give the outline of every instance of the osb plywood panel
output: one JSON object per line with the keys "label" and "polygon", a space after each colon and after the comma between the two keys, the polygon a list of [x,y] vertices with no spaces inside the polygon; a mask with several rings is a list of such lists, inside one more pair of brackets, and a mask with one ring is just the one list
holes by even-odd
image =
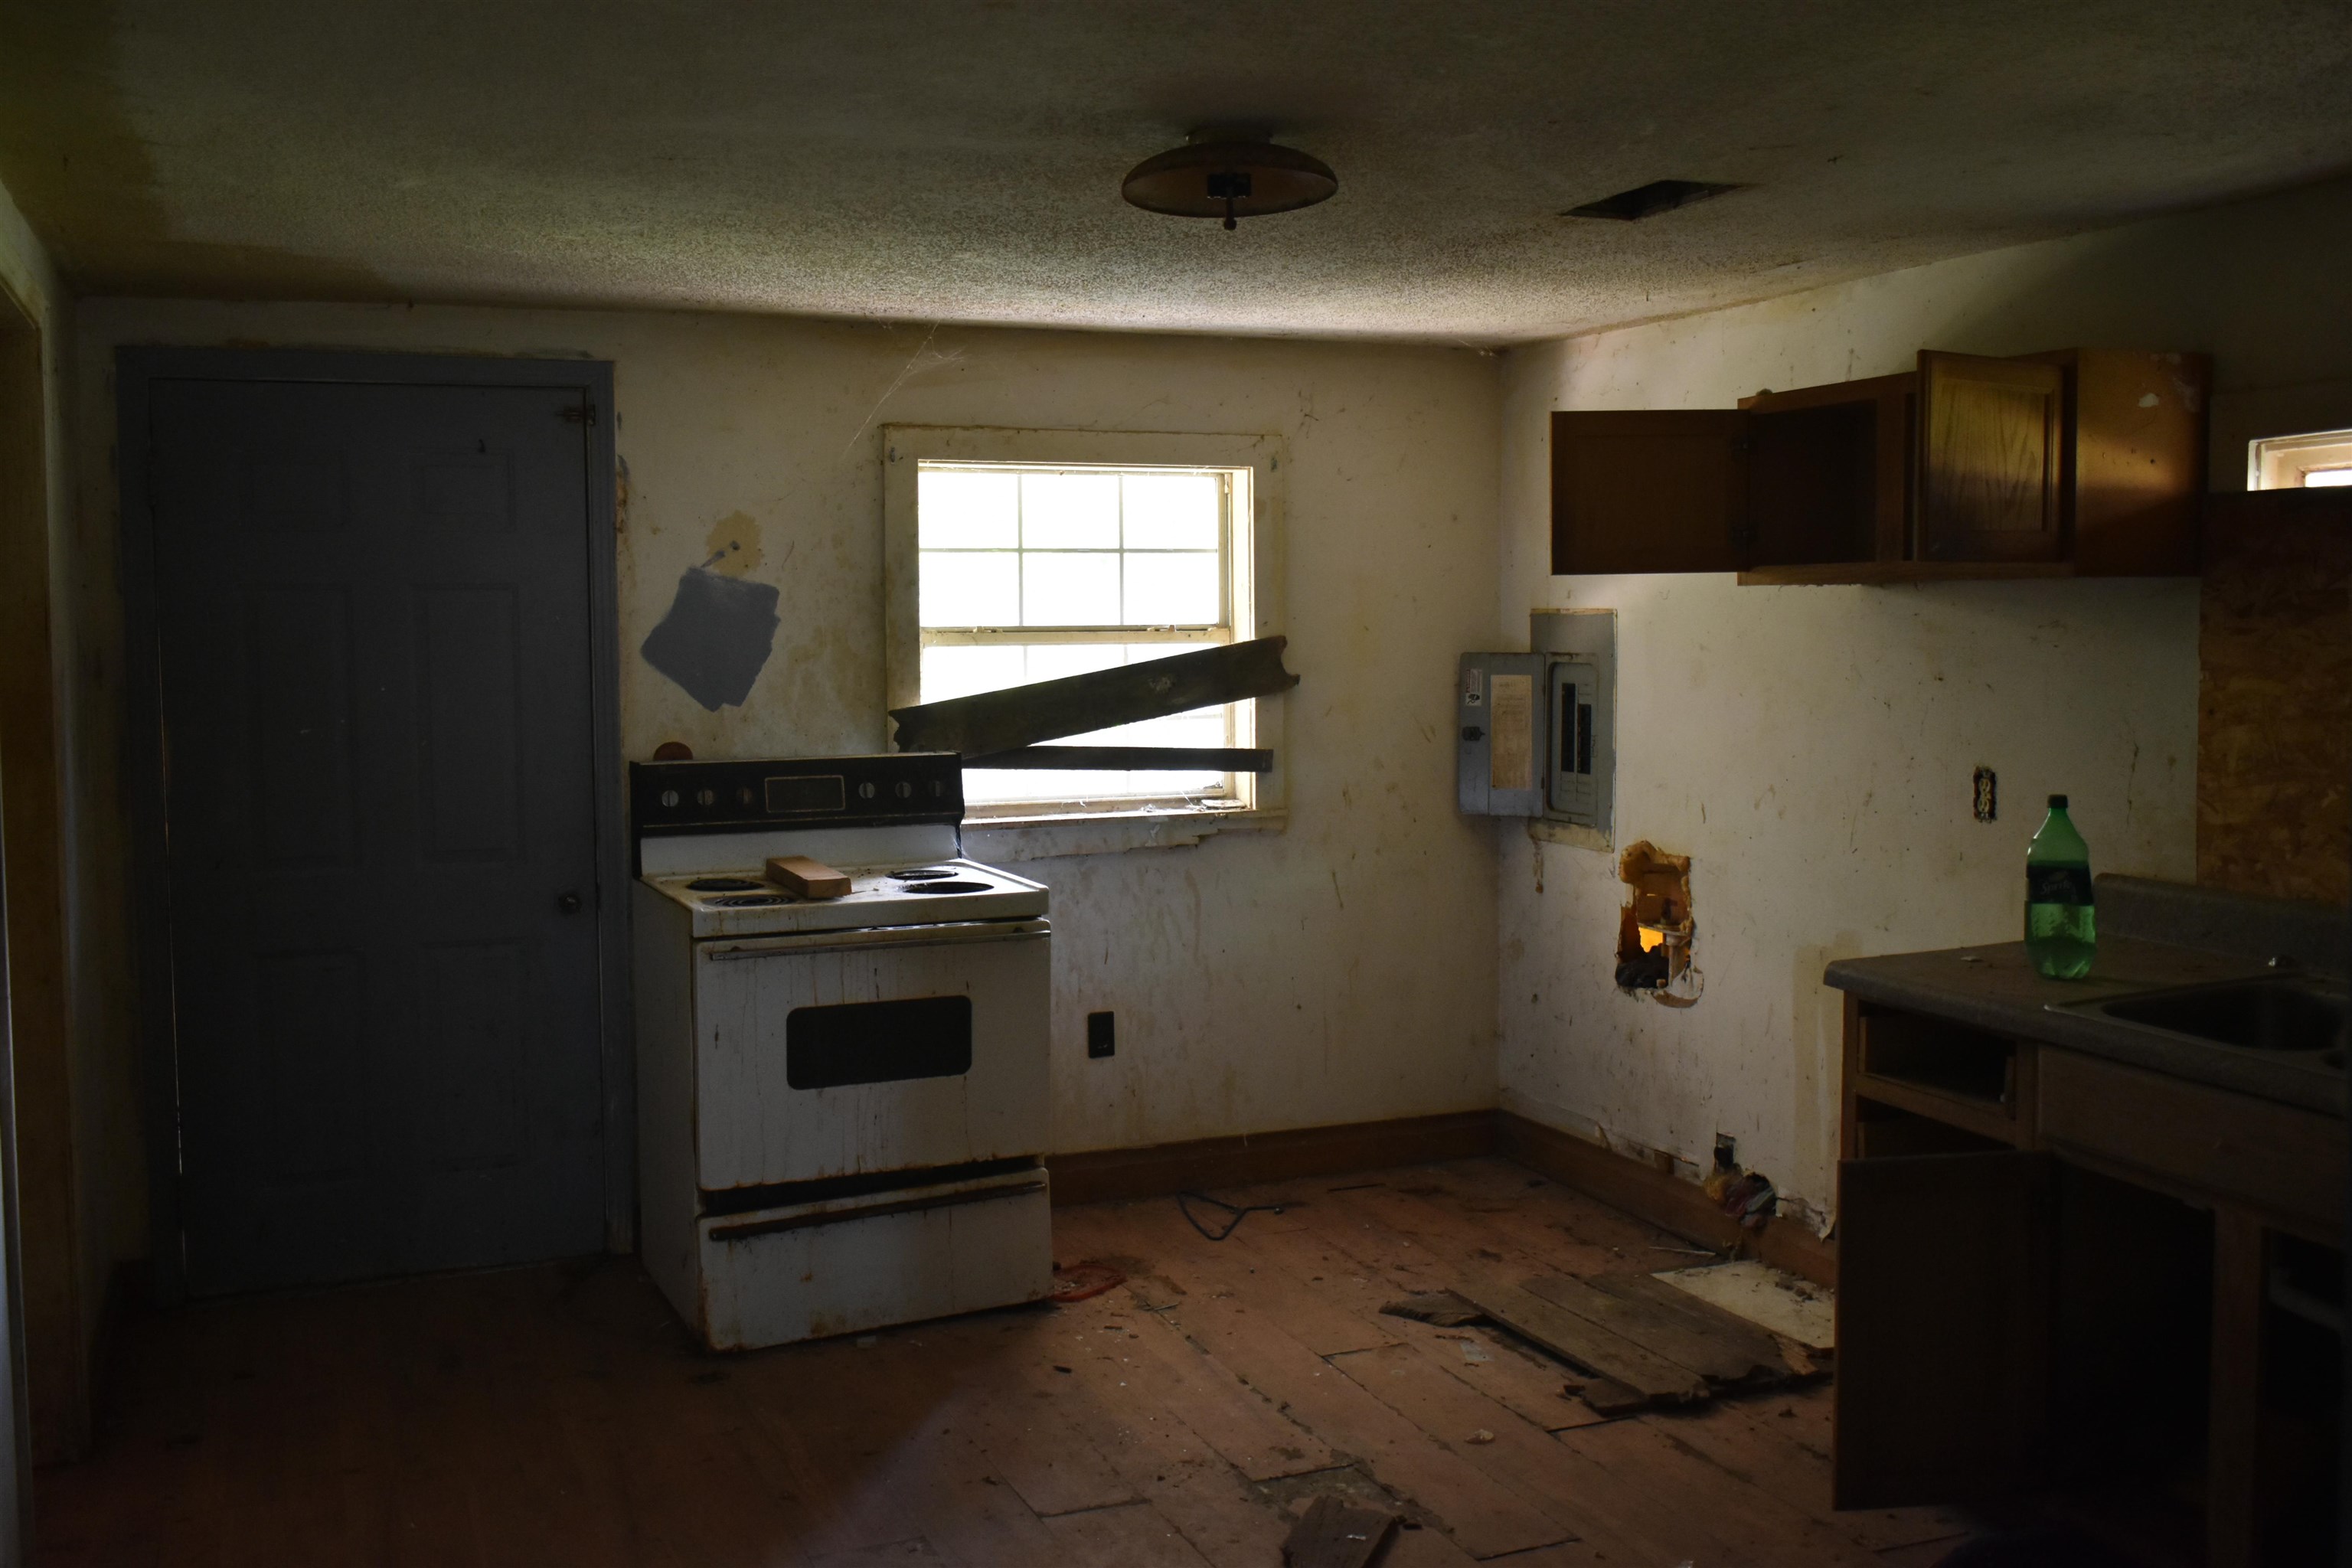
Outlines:
{"label": "osb plywood panel", "polygon": [[2344,903],[2352,893],[2352,495],[2341,490],[2280,490],[2211,497],[2206,517],[2200,637],[2197,858],[2199,882],[2247,892]]}

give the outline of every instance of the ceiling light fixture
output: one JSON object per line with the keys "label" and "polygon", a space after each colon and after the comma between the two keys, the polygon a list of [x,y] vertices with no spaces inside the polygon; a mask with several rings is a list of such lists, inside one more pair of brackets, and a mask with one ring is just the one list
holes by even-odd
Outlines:
{"label": "ceiling light fixture", "polygon": [[1339,184],[1330,167],[1302,151],[1275,144],[1263,133],[1234,131],[1205,131],[1193,132],[1185,144],[1146,160],[1126,174],[1121,192],[1128,203],[1150,211],[1172,216],[1222,217],[1224,229],[1234,230],[1239,218],[1300,209],[1330,198]]}

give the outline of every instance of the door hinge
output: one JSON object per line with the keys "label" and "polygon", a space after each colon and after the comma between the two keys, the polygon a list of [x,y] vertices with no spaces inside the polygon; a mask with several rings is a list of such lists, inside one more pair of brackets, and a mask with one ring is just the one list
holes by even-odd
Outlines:
{"label": "door hinge", "polygon": [[591,427],[597,424],[597,410],[593,401],[583,400],[580,404],[567,406],[561,411],[561,417],[567,422]]}

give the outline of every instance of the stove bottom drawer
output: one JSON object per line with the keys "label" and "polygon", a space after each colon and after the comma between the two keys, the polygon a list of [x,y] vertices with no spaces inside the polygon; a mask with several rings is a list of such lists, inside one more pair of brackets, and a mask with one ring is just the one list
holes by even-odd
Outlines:
{"label": "stove bottom drawer", "polygon": [[1050,1200],[1045,1173],[1038,1172],[948,1188],[903,1190],[836,1205],[705,1218],[698,1223],[702,1337],[713,1350],[747,1350],[853,1332],[1045,1299],[1052,1289]]}

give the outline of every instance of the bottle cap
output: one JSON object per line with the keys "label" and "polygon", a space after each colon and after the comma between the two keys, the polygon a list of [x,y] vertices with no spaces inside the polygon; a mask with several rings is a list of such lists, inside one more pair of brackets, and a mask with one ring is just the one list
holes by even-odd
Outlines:
{"label": "bottle cap", "polygon": [[2062,794],[2053,794],[2048,796],[2048,805],[2053,808],[2063,809],[2066,808],[2068,805],[2068,796]]}

